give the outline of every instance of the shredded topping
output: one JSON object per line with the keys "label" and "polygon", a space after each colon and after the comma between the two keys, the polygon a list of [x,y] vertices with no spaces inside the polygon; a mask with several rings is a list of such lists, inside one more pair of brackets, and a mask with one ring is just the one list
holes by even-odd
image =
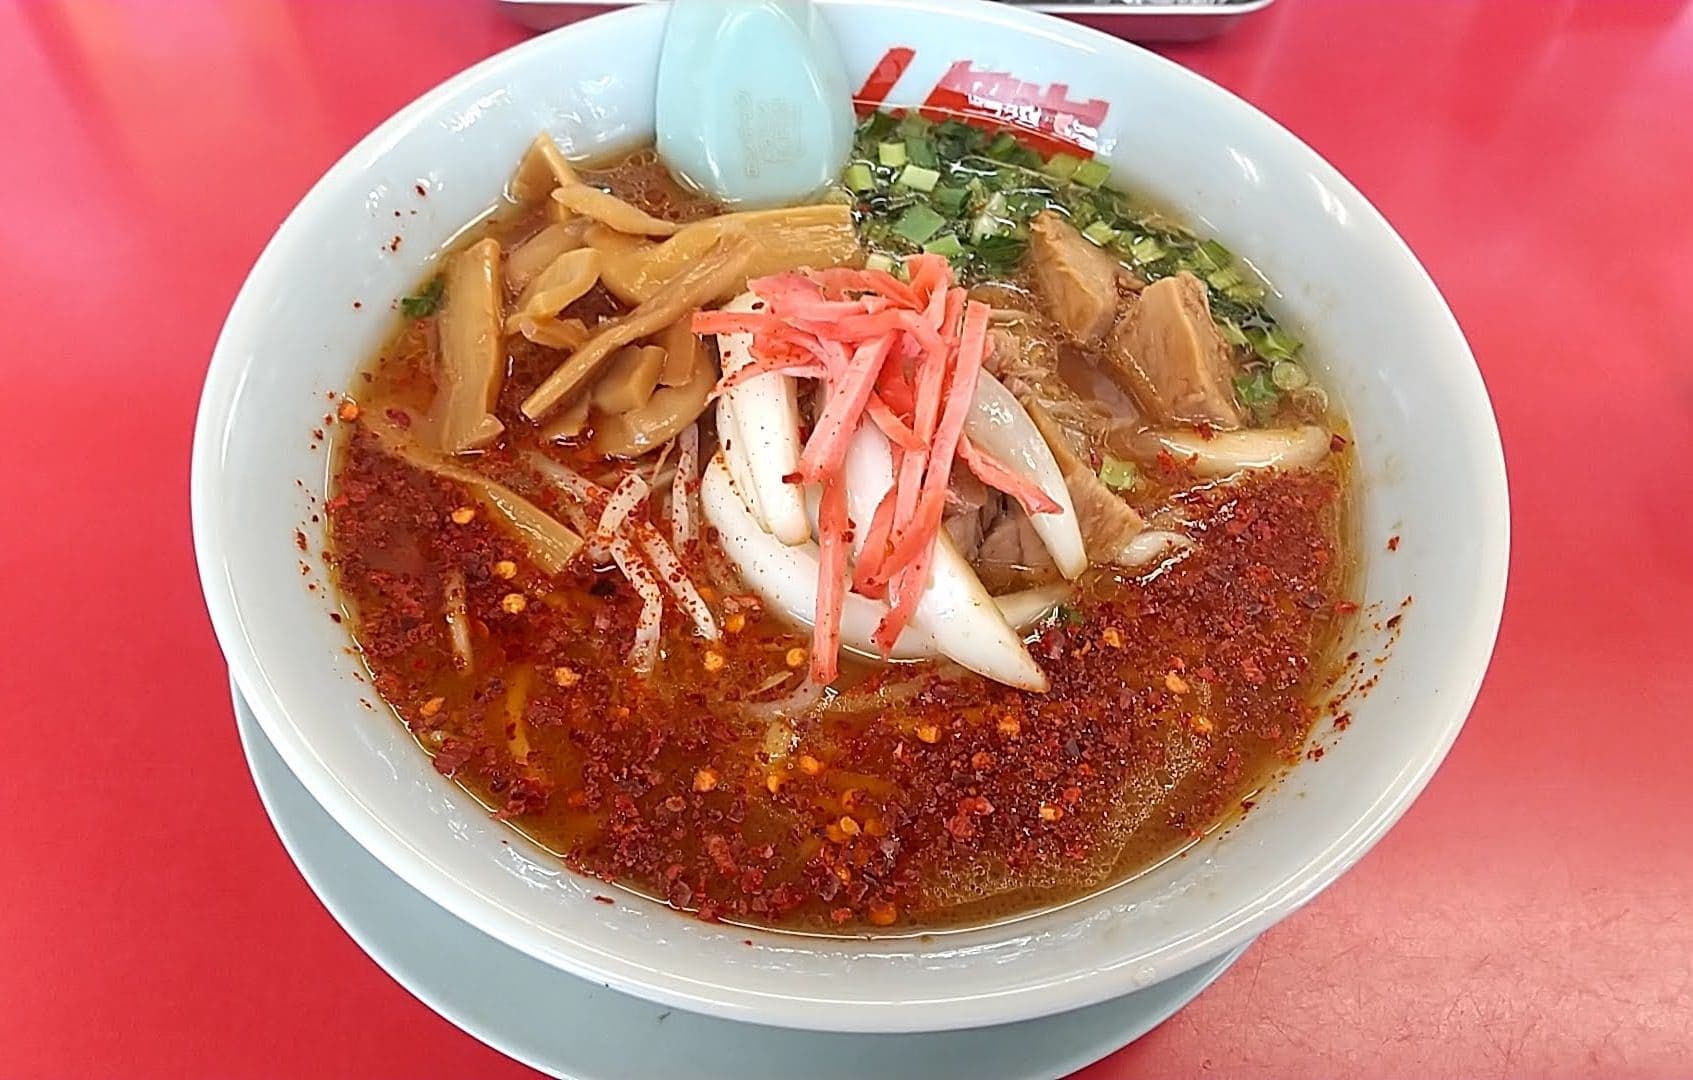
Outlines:
{"label": "shredded topping", "polygon": [[[886,654],[908,623],[929,580],[933,546],[940,532],[954,461],[960,460],[983,481],[1012,495],[1031,513],[1057,513],[1059,506],[1033,484],[967,442],[962,435],[988,349],[989,306],[968,299],[944,257],[917,254],[906,261],[907,281],[881,270],[834,269],[773,275],[749,281],[749,288],[762,302],[758,311],[698,313],[691,322],[694,333],[750,333],[752,361],[722,378],[714,392],[719,395],[750,378],[775,372],[820,381],[826,395],[790,482],[821,487],[819,518],[820,573],[811,667],[812,680],[826,684],[837,675],[840,620],[847,591],[890,603],[873,639]],[[873,423],[892,443],[896,479],[868,525],[863,546],[849,577],[847,564],[853,524],[848,518],[843,462],[860,423]]]}

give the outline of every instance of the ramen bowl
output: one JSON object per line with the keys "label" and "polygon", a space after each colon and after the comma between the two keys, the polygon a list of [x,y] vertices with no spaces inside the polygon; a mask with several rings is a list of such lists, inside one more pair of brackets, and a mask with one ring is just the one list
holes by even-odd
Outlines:
{"label": "ramen bowl", "polygon": [[329,446],[312,432],[393,326],[393,302],[419,279],[427,259],[491,202],[533,134],[546,129],[574,156],[649,140],[663,6],[645,5],[565,27],[485,61],[410,104],[348,153],[300,202],[258,260],[230,313],[209,369],[193,450],[193,526],[207,604],[236,682],[277,751],[314,797],[363,846],[410,885],[486,934],[560,969],[669,1005],[762,1024],[846,1031],[903,1032],[1009,1023],[1126,994],[1226,953],[1297,909],[1363,855],[1410,805],[1455,740],[1483,677],[1498,625],[1507,570],[1508,508],[1501,448],[1486,392],[1458,325],[1420,264],[1371,205],[1313,151],[1241,100],[1161,58],[1089,30],[999,4],[946,0],[825,4],[852,82],[893,106],[936,100],[1096,147],[1119,181],[1167,203],[1250,259],[1281,292],[1277,310],[1304,334],[1322,380],[1344,403],[1355,437],[1362,614],[1352,646],[1369,665],[1373,686],[1346,699],[1344,732],[1326,718],[1312,732],[1323,758],[1292,769],[1244,815],[1146,874],[1059,908],[988,927],[885,938],[821,937],[708,923],[572,872],[504,826],[439,773],[372,690],[337,614],[321,557]]}

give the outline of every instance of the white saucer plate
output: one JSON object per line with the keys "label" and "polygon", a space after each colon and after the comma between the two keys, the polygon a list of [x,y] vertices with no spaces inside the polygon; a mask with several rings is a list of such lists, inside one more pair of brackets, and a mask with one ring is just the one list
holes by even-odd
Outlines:
{"label": "white saucer plate", "polygon": [[655,1077],[738,1080],[834,1080],[969,1077],[973,1080],[1018,1080],[1064,1076],[1121,1048],[1161,1024],[1218,978],[1248,946],[1130,995],[1058,1015],[986,1028],[893,1035],[822,1033],[729,1021],[650,1003],[559,971],[497,941],[464,923],[400,880],[344,832],[304,789],[273,749],[239,693],[232,690],[239,732],[259,794],[281,841],[319,899],[358,945],[399,984],[439,1014],[483,1043],[546,1074],[571,1080],[648,1080]]}

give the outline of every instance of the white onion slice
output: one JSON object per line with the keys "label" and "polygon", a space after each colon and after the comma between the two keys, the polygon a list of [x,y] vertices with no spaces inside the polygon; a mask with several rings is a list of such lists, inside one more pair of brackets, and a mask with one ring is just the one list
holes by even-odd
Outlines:
{"label": "white onion slice", "polygon": [[597,538],[603,541],[618,533],[622,528],[629,515],[647,496],[650,489],[645,480],[637,473],[632,472],[625,477],[612,492],[600,519],[597,530]]}
{"label": "white onion slice", "polygon": [[525,460],[542,475],[583,504],[590,504],[609,495],[605,489],[568,467],[533,451],[525,456]]}
{"label": "white onion slice", "polygon": [[667,586],[682,610],[692,619],[699,634],[708,640],[719,640],[721,636],[712,613],[686,573],[672,548],[654,528],[645,522],[636,522],[632,527],[642,552],[651,563],[662,583]]}
{"label": "white onion slice", "polygon": [[[797,470],[801,453],[796,378],[783,373],[769,372],[752,377],[724,394],[731,401],[739,436],[743,440],[751,486],[764,523],[776,537],[786,544],[800,544],[811,538],[811,530],[805,514],[801,488],[783,479]],[[753,361],[751,332],[717,334],[723,376],[727,377]],[[725,311],[746,313],[760,309],[763,301],[746,291],[724,306]]]}
{"label": "white onion slice", "polygon": [[742,437],[732,398],[727,394],[719,400],[717,411],[717,430],[727,467],[734,480],[734,489],[748,513],[758,524],[761,531],[769,531],[753,480],[745,441]]}
{"label": "white onion slice", "polygon": [[1029,514],[1031,524],[1065,578],[1073,580],[1088,568],[1088,560],[1076,512],[1061,470],[1048,444],[1016,397],[993,376],[984,370],[979,376],[972,407],[964,431],[974,445],[1010,469],[1031,480],[1061,508],[1058,513]]}
{"label": "white onion slice", "polygon": [[[771,609],[798,626],[811,626],[814,619],[820,567],[820,554],[816,543],[786,546],[760,527],[738,494],[723,455],[717,455],[706,468],[701,483],[701,516],[716,530],[725,553],[736,566],[745,585],[760,595]],[[871,639],[877,625],[888,610],[887,605],[847,591],[842,602],[841,645],[864,656],[876,657],[880,654]],[[934,656],[933,642],[909,629],[899,637],[890,653],[891,659],[908,660]]]}
{"label": "white onion slice", "polygon": [[1070,596],[1072,589],[1066,583],[1033,587],[994,597],[995,603],[1009,625],[1021,632],[1025,631],[1043,619]]}
{"label": "white onion slice", "polygon": [[1193,547],[1193,541],[1182,534],[1160,530],[1146,530],[1137,534],[1125,543],[1112,561],[1117,565],[1129,568],[1135,568],[1146,565],[1170,552],[1179,552]]}
{"label": "white onion slice", "polygon": [[656,664],[663,611],[663,593],[651,571],[641,560],[627,537],[620,535],[611,539],[608,546],[613,559],[620,570],[633,585],[643,601],[629,658],[630,665],[638,672],[644,674],[650,672]]}
{"label": "white onion slice", "polygon": [[[787,547],[759,528],[736,493],[721,454],[708,465],[701,483],[702,517],[716,529],[726,554],[739,570],[743,583],[762,597],[770,609],[798,626],[810,627],[814,616],[821,555],[815,542]],[[888,610],[887,604],[847,591],[843,601],[841,646],[866,657],[879,658],[880,654],[871,637]],[[1064,585],[1010,594],[993,602],[1009,620],[1021,630],[1042,616],[1063,598]],[[893,660],[918,660],[942,654],[933,636],[913,623],[901,633],[889,655]]]}
{"label": "white onion slice", "polygon": [[454,569],[447,575],[444,587],[445,611],[444,615],[456,665],[461,670],[470,670],[473,661],[464,576],[459,570]]}
{"label": "white onion slice", "polygon": [[[1048,679],[994,603],[974,571],[957,550],[949,535],[942,529],[934,542],[929,581],[912,613],[911,626],[932,636],[940,652],[968,669],[1005,684],[1039,692],[1048,690]],[[895,481],[889,440],[872,423],[861,423],[848,447],[843,466],[849,518],[853,525],[853,553],[856,557],[878,504]]]}
{"label": "white onion slice", "polygon": [[672,539],[678,545],[687,545],[695,539],[693,504],[698,477],[699,431],[696,423],[690,425],[680,434],[676,470],[671,487],[671,499]]}
{"label": "white onion slice", "polygon": [[1314,424],[1294,428],[1246,429],[1214,433],[1208,438],[1191,431],[1148,432],[1138,443],[1155,454],[1160,449],[1166,450],[1179,459],[1191,461],[1195,472],[1205,477],[1221,477],[1245,470],[1274,468],[1287,470],[1311,467],[1329,453],[1331,437],[1329,432]]}

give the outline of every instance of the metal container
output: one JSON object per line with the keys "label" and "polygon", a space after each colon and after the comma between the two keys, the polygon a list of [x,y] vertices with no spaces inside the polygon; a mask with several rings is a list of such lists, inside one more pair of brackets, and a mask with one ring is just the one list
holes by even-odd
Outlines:
{"label": "metal container", "polygon": [[[1089,2],[1039,2],[1035,0],[1000,0],[1069,19],[1129,40],[1144,42],[1182,42],[1209,39],[1233,27],[1241,18],[1269,7],[1274,0],[1093,0]],[[537,30],[551,29],[590,15],[635,3],[646,3],[654,0],[627,0],[621,3],[604,0],[496,0],[502,10],[519,23]]]}

